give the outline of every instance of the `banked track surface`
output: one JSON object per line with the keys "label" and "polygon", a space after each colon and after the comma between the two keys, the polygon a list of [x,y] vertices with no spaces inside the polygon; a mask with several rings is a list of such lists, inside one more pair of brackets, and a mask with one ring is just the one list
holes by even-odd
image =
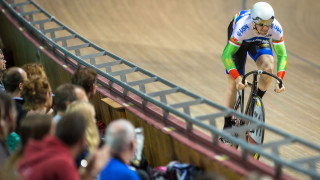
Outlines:
{"label": "banked track surface", "polygon": [[[133,2],[120,1],[116,3],[112,1],[106,1],[101,4],[92,3],[88,4],[82,1],[72,2],[55,1],[55,5],[50,6],[49,2],[42,1],[44,7],[56,17],[60,16],[66,24],[93,42],[110,51],[146,68],[180,85],[182,84],[204,96],[209,96],[213,100],[220,102],[222,88],[216,84],[224,84],[223,70],[220,60],[220,52],[226,40],[225,35],[225,28],[231,14],[237,11],[241,4],[236,2],[223,3],[219,1],[211,2],[204,1],[200,3],[190,2],[179,2],[158,4],[154,1],[146,2]],[[290,75],[288,70],[286,78],[288,77],[286,86],[288,91],[279,97],[271,93],[266,98],[265,104],[275,108],[267,109],[267,122],[294,133],[294,129],[299,128],[303,138],[308,139],[318,145],[319,139],[317,122],[313,120],[319,111],[313,109],[319,105],[319,99],[314,92],[318,86],[299,90],[301,91],[305,90],[308,97],[299,97],[294,94],[300,89],[289,92],[296,82],[289,79]],[[304,66],[309,72],[296,71],[298,75],[290,74],[297,79],[303,78],[310,73],[318,73],[316,63],[311,58],[319,52],[313,51],[314,46],[303,49],[306,55],[300,55],[296,47],[300,48],[294,40],[299,32],[295,29],[289,30],[286,41],[289,53],[289,66],[292,61],[294,70],[304,70]],[[304,110],[310,112],[305,114],[298,111],[287,113],[286,109],[293,110],[290,106],[290,100],[283,98],[286,96],[295,96],[296,102],[306,103]],[[303,151],[301,145],[296,148],[289,148],[295,153],[293,157],[304,157],[302,153],[319,155],[319,152]],[[306,88],[320,83],[310,75],[309,80],[299,81],[307,84]],[[298,121],[308,118],[311,125],[304,123],[301,129]],[[304,39],[311,43],[317,44],[309,36]],[[270,133],[266,142],[277,136]],[[285,123],[293,113],[295,118],[290,119],[291,124]],[[278,19],[287,14],[281,10]],[[191,114],[201,114],[202,112],[196,109]],[[284,27],[290,27],[291,23],[282,23]],[[204,74],[208,74],[209,78],[200,78]],[[274,2],[274,7],[282,5]],[[86,50],[81,50],[81,53],[89,53]],[[228,9],[228,13],[223,11],[229,7],[234,7]],[[53,7],[66,7],[55,9]],[[284,119],[279,123],[279,118]],[[209,92],[214,92],[212,96]],[[73,11],[77,9],[82,11]],[[312,14],[313,10],[308,12]]]}

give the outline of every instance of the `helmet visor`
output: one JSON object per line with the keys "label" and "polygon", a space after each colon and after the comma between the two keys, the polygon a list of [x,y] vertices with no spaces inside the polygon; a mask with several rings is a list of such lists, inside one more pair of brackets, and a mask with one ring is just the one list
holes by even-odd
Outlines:
{"label": "helmet visor", "polygon": [[274,19],[270,19],[268,20],[261,20],[257,22],[256,21],[256,25],[263,26],[270,26],[272,23]]}

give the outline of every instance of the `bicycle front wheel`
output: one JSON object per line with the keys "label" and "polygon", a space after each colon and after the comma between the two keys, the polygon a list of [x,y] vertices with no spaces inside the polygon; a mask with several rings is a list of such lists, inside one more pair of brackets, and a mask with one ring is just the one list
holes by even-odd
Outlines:
{"label": "bicycle front wheel", "polygon": [[[254,103],[252,107],[253,111],[251,111],[250,115],[255,119],[261,122],[265,123],[265,115],[263,103],[261,98],[257,96],[253,98],[253,103]],[[259,128],[252,130],[248,132],[248,142],[252,144],[262,144],[264,139],[264,128],[260,127]]]}
{"label": "bicycle front wheel", "polygon": [[[234,110],[239,112],[242,113],[241,110],[242,106],[241,102],[242,96],[242,92],[239,90],[238,89],[237,95],[236,102],[234,106]],[[241,119],[238,117],[234,116],[233,115],[232,120],[233,127],[237,127],[241,125]]]}

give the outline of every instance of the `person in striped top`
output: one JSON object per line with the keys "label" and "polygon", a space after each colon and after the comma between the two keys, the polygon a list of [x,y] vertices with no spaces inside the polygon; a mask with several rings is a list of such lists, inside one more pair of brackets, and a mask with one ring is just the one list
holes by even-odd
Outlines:
{"label": "person in striped top", "polygon": [[[255,62],[258,68],[268,72],[273,73],[274,61],[273,54],[270,42],[271,41],[278,60],[277,65],[277,76],[283,79],[287,66],[287,55],[283,37],[283,30],[279,22],[274,17],[274,12],[272,6],[265,2],[258,2],[253,5],[252,9],[238,12],[231,21],[228,28],[228,42],[222,54],[222,61],[226,69],[227,77],[227,84],[224,99],[224,105],[230,108],[233,108],[236,100],[237,89],[242,90],[247,86],[247,82],[242,83],[242,75],[244,74],[247,52]],[[261,75],[259,80],[258,95],[262,98],[273,78],[265,75]],[[225,122],[224,129],[232,126],[231,121],[231,117],[225,117]],[[285,87],[279,88],[278,81],[275,86],[275,91],[278,93],[285,91]]]}

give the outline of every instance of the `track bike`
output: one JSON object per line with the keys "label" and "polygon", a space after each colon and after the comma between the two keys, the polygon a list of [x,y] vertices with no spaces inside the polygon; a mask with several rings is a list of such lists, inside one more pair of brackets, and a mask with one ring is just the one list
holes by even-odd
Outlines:
{"label": "track bike", "polygon": [[[244,85],[246,79],[249,75],[253,75],[253,79],[251,84],[248,81],[248,86],[251,87],[251,91],[246,105],[244,103],[244,96],[245,94],[244,89],[240,91],[241,90],[238,90],[237,95],[236,104],[235,102],[234,110],[238,111],[251,117],[261,122],[265,123],[265,113],[263,103],[261,98],[257,95],[258,89],[258,82],[257,78],[259,74],[260,75],[265,74],[274,78],[279,82],[279,88],[283,87],[282,86],[282,81],[280,78],[273,74],[260,70],[254,70],[244,75],[243,78],[242,82]],[[248,142],[252,144],[263,144],[264,138],[264,132],[265,132],[264,128],[260,127],[256,128],[258,129],[253,129],[246,132],[245,133],[245,137]],[[246,122],[243,120],[239,118],[234,116],[233,118],[232,116],[232,121],[233,127],[237,127],[247,125],[251,124],[249,123],[251,122]],[[259,159],[260,155],[256,153],[255,152],[254,157],[255,159]],[[231,145],[236,148],[238,148],[239,147],[235,144]],[[236,137],[239,134],[235,134]]]}

